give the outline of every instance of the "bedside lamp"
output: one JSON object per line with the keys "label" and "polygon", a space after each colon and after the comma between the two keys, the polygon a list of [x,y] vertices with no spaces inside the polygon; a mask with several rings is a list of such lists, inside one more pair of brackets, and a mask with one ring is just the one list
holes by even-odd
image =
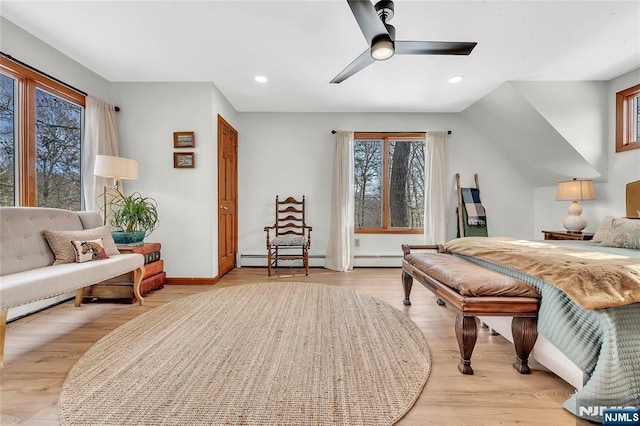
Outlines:
{"label": "bedside lamp", "polygon": [[559,201],[573,201],[568,209],[568,215],[563,220],[563,226],[570,232],[581,233],[587,224],[587,220],[581,216],[583,210],[577,201],[590,200],[595,200],[595,192],[592,180],[578,180],[575,178],[571,181],[558,182],[556,200]]}
{"label": "bedside lamp", "polygon": [[[95,163],[94,174],[96,176],[112,179],[112,187],[116,189],[118,188],[118,181],[123,179],[130,180],[136,180],[138,177],[138,165],[137,161],[121,157],[106,155],[97,155]],[[105,185],[103,189],[103,207],[104,217],[103,224],[106,224],[107,214],[106,203],[107,205],[107,185]]]}

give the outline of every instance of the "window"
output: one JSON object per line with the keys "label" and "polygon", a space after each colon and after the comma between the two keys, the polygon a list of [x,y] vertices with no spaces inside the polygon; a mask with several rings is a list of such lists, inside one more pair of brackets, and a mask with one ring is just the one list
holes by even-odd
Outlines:
{"label": "window", "polygon": [[81,210],[81,163],[82,121],[84,113],[85,96],[14,61],[0,57],[0,202],[2,206],[11,205],[54,207],[75,210]]}
{"label": "window", "polygon": [[620,152],[633,149],[640,149],[640,84],[619,92],[616,95],[616,152]]}
{"label": "window", "polygon": [[424,134],[360,133],[356,133],[354,137],[355,233],[423,233],[425,166],[425,147]]}

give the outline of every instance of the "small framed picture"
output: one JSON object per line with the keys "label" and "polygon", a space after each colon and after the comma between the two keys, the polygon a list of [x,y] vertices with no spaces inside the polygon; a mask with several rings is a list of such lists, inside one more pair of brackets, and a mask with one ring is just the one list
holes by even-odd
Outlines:
{"label": "small framed picture", "polygon": [[195,147],[195,137],[194,132],[174,132],[174,148],[188,148]]}
{"label": "small framed picture", "polygon": [[195,168],[194,155],[196,155],[192,152],[177,152],[173,154],[174,168]]}

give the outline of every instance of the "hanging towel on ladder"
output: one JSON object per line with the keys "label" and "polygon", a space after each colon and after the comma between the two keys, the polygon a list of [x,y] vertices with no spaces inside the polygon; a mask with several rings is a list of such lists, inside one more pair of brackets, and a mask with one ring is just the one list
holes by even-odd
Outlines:
{"label": "hanging towel on ladder", "polygon": [[479,190],[476,188],[461,188],[462,202],[463,200],[464,207],[467,213],[468,226],[473,226],[482,227],[486,226],[486,213],[484,208],[481,203],[480,199]]}

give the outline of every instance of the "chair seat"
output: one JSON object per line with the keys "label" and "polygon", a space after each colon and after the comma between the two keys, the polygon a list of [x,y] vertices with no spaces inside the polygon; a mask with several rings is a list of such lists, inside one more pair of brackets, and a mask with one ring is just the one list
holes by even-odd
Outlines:
{"label": "chair seat", "polygon": [[282,236],[278,236],[271,240],[270,243],[273,246],[299,246],[306,247],[308,243],[306,238],[303,236],[296,236],[292,237]]}

